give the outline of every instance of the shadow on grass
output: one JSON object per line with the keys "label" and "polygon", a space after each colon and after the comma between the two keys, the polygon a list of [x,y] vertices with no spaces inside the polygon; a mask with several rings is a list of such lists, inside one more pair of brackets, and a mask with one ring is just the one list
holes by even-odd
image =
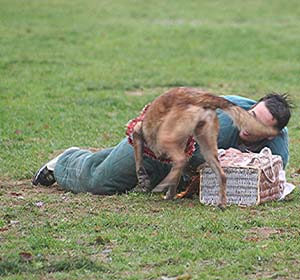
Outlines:
{"label": "shadow on grass", "polygon": [[25,262],[19,259],[11,260],[4,260],[0,261],[0,276],[4,276],[29,272],[32,273],[48,273],[63,272],[67,272],[75,270],[88,270],[92,272],[107,272],[108,268],[101,264],[92,261],[86,258],[75,258],[73,259],[65,259],[48,264],[44,265],[37,265],[37,263],[29,262]]}

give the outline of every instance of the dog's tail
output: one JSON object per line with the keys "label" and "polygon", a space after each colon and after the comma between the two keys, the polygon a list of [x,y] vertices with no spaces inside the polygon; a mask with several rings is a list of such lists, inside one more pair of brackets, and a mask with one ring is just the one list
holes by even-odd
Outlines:
{"label": "dog's tail", "polygon": [[209,93],[210,97],[206,100],[210,100],[208,103],[213,106],[206,106],[212,109],[217,109],[217,108],[221,109],[227,113],[233,120],[235,124],[239,129],[239,130],[246,129],[249,133],[258,137],[271,137],[276,136],[281,132],[277,128],[270,126],[265,125],[259,121],[252,115],[249,112],[233,103],[222,97],[211,95]]}
{"label": "dog's tail", "polygon": [[265,125],[259,121],[252,115],[249,112],[234,104],[230,104],[228,107],[222,108],[233,120],[235,124],[239,129],[239,130],[244,129],[246,129],[250,134],[258,136],[269,137],[277,136],[278,135],[280,131],[276,128],[272,126],[269,126]]}

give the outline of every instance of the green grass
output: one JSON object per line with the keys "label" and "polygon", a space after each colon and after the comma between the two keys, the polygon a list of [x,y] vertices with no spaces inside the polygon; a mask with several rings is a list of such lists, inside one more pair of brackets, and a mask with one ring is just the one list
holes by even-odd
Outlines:
{"label": "green grass", "polygon": [[[0,278],[10,279],[160,279],[164,276],[198,279],[300,279],[299,256],[299,188],[284,203],[276,202],[244,209],[233,207],[224,212],[200,205],[197,199],[169,202],[162,201],[160,197],[134,194],[106,197],[65,193],[56,189],[32,188],[29,180],[37,169],[57,151],[72,146],[104,148],[118,143],[124,136],[126,122],[135,116],[145,104],[169,87],[185,85],[206,88],[218,94],[237,94],[257,99],[269,91],[289,92],[295,104],[299,104],[300,8],[297,1],[123,1],[34,1],[0,0],[0,201]],[[289,126],[290,138],[290,162],[287,169],[288,181],[299,185],[299,148],[300,142],[299,107],[295,107]]]}

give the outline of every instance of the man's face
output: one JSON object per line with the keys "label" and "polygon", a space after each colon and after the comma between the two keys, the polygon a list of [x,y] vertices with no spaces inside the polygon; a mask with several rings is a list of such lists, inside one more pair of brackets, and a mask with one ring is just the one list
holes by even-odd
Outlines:
{"label": "man's face", "polygon": [[[260,102],[257,104],[248,111],[251,114],[258,120],[262,123],[268,126],[276,126],[277,122],[265,105],[265,102]],[[238,136],[242,139],[241,140],[247,143],[253,143],[258,141],[263,140],[263,138],[259,138],[255,135],[251,135],[247,130],[241,130]]]}

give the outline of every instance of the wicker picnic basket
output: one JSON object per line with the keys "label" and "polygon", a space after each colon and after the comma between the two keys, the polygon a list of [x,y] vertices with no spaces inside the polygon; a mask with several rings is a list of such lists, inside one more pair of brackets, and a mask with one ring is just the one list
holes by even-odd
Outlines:
{"label": "wicker picnic basket", "polygon": [[[272,155],[270,149],[265,148],[259,153],[241,153],[240,151],[233,149],[225,150],[219,157],[222,166],[227,178],[227,204],[229,205],[234,204],[247,206],[256,205],[269,201],[276,200],[281,196],[283,190],[279,180],[279,173],[283,168],[282,160],[280,156]],[[209,166],[200,169],[200,189],[199,194],[201,203],[212,205],[216,205],[219,200],[219,186],[215,174]]]}

